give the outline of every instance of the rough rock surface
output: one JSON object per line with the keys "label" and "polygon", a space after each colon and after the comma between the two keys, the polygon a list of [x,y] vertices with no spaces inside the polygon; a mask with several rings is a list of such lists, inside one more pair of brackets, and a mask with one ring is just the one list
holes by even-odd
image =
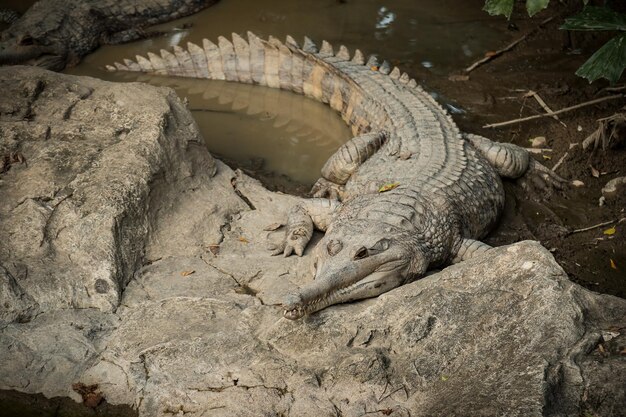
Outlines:
{"label": "rough rock surface", "polygon": [[0,68],[0,88],[8,99],[0,101],[0,154],[4,163],[0,176],[0,260],[3,290],[0,300],[18,298],[22,303],[9,303],[14,310],[8,318],[56,308],[95,308],[112,312],[119,303],[120,294],[141,260],[146,233],[149,227],[150,191],[161,182],[171,183],[192,175],[199,165],[207,176],[215,170],[214,161],[207,153],[204,161],[194,161],[185,154],[202,141],[194,121],[171,90],[150,88],[140,84],[113,84],[92,79],[58,75],[27,67]]}
{"label": "rough rock surface", "polygon": [[[296,322],[282,318],[278,301],[288,292],[310,279],[310,258],[270,257],[265,244],[281,235],[275,224],[282,221],[295,197],[269,192],[251,179],[212,159],[204,148],[192,145],[198,140],[194,124],[170,91],[132,84],[123,86],[30,70],[27,78],[47,80],[36,101],[43,99],[47,87],[58,92],[45,108],[53,108],[71,96],[68,85],[91,85],[92,93],[73,107],[78,108],[97,97],[91,108],[110,106],[75,120],[81,131],[112,133],[86,136],[66,146],[68,157],[36,159],[62,145],[54,141],[21,140],[18,134],[8,152],[22,152],[27,164],[13,163],[2,177],[2,229],[39,230],[25,221],[47,212],[33,197],[52,196],[71,185],[72,194],[57,205],[55,223],[67,218],[65,232],[23,233],[21,248],[46,236],[50,252],[20,252],[14,240],[2,241],[1,298],[0,356],[11,360],[0,362],[0,388],[82,399],[71,388],[72,383],[95,384],[108,403],[133,405],[141,415],[244,416],[272,415],[315,416],[389,415],[394,416],[571,416],[586,412],[622,416],[625,409],[626,357],[620,354],[626,343],[626,300],[592,293],[569,281],[550,253],[534,241],[494,249],[481,257],[449,268],[370,300],[335,306]],[[66,297],[78,297],[66,289],[89,287],[100,274],[92,259],[110,265],[107,282],[123,295],[101,304],[98,294],[69,303]],[[59,161],[70,167],[85,167],[80,181],[55,178]],[[137,124],[119,140],[109,139],[120,121],[112,115]],[[85,254],[85,247],[101,248],[75,265],[56,254]],[[19,218],[12,210],[22,199],[31,211]],[[23,121],[26,132],[48,131],[32,121]],[[150,99],[136,109],[124,105],[142,97]],[[44,297],[39,290],[47,280],[56,280]],[[28,279],[17,273],[16,263],[29,270]],[[3,121],[23,108],[15,104],[13,112],[2,112]],[[51,133],[68,123],[60,119],[52,124]],[[77,243],[94,246],[64,246],[72,235]],[[114,263],[117,258],[132,259],[124,268]],[[8,132],[17,130],[12,121],[1,125]],[[31,180],[30,171],[36,169],[43,174]]]}

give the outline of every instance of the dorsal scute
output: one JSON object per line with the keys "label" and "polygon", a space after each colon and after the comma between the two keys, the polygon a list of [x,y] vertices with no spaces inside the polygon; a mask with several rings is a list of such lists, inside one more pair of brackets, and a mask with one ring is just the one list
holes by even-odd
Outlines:
{"label": "dorsal scute", "polygon": [[377,58],[375,55],[371,55],[368,59],[366,65],[366,66],[375,71],[377,71],[379,67],[379,63]]}
{"label": "dorsal scute", "polygon": [[352,59],[352,62],[359,65],[364,65],[365,63],[365,59],[363,53],[358,49],[356,49],[354,55]]}
{"label": "dorsal scute", "polygon": [[350,53],[346,46],[342,45],[341,45],[336,55],[337,58],[341,60],[346,61],[350,60]]}
{"label": "dorsal scute", "polygon": [[334,53],[333,48],[331,44],[325,40],[322,43],[322,47],[320,48],[319,55],[322,56],[334,56]]}
{"label": "dorsal scute", "polygon": [[382,64],[379,67],[379,72],[383,73],[384,74],[389,74],[391,67],[390,69],[390,65],[385,59]]}
{"label": "dorsal scute", "polygon": [[285,45],[291,48],[301,49],[300,48],[300,47],[296,40],[290,35],[288,35],[286,36]]}
{"label": "dorsal scute", "polygon": [[303,45],[302,49],[304,52],[311,53],[317,53],[318,49],[314,42],[309,38],[305,36]]}

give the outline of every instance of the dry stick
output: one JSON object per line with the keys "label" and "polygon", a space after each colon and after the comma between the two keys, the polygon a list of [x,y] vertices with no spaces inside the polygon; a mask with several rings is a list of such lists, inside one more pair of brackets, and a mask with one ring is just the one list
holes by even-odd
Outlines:
{"label": "dry stick", "polygon": [[491,128],[504,126],[517,123],[522,122],[528,121],[560,114],[580,108],[599,103],[600,102],[621,98],[625,98],[626,95],[621,94],[614,95],[592,100],[568,107],[555,111],[511,120],[503,122],[496,123],[484,125],[483,128]]}
{"label": "dry stick", "polygon": [[591,230],[611,224],[617,221],[617,218],[613,220],[609,221],[598,224],[584,228],[578,229],[576,229],[570,232],[570,234],[573,234],[587,231]]}
{"label": "dry stick", "polygon": [[477,61],[468,67],[464,70],[467,74],[476,68],[489,61],[497,57],[510,50],[529,36],[534,33],[542,26],[548,23],[556,17],[552,16],[553,17],[548,18],[543,21],[536,27],[524,35],[503,48],[498,50],[491,54]]}
{"label": "dry stick", "polygon": [[[554,173],[565,160],[569,155],[569,151],[566,151],[562,157],[559,160],[552,168],[552,170]],[[572,143],[574,144],[570,144],[569,150],[573,149],[574,147],[578,146],[578,143]]]}
{"label": "dry stick", "polygon": [[542,154],[545,152],[551,152],[554,150],[550,148],[531,148],[525,147],[527,148],[523,148],[528,152],[534,154]]}
{"label": "dry stick", "polygon": [[[553,111],[545,102],[535,91],[529,90],[527,94],[525,95],[529,96],[532,96],[547,113],[553,112]],[[559,117],[555,115],[551,116],[565,127],[567,127],[567,125],[558,118]]]}

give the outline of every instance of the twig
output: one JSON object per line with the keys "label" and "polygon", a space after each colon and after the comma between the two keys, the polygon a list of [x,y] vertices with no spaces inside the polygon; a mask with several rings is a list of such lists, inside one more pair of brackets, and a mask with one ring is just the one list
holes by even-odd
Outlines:
{"label": "twig", "polygon": [[496,51],[475,62],[464,70],[466,73],[470,73],[472,71],[476,68],[489,61],[499,56],[515,47],[518,44],[523,41],[529,36],[534,33],[542,26],[548,23],[555,18],[553,17],[548,18],[543,21],[536,27],[525,34],[516,40],[512,42],[503,48]]}
{"label": "twig", "polygon": [[542,154],[545,152],[551,152],[554,150],[550,148],[527,148],[529,147],[525,148],[526,151],[533,154]]}
{"label": "twig", "polygon": [[[545,102],[535,91],[529,90],[526,94],[526,96],[532,96],[547,113],[550,113],[554,111],[545,103]],[[559,119],[557,115],[555,115],[551,116],[565,127],[567,127],[567,125]]]}
{"label": "twig", "polygon": [[623,93],[614,95],[592,100],[568,107],[556,111],[535,115],[522,118],[515,119],[503,122],[496,123],[484,125],[483,128],[490,128],[499,127],[522,122],[528,121],[560,114],[580,108],[588,106],[599,103],[605,101],[626,97]]}
{"label": "twig", "polygon": [[618,220],[616,219],[601,223],[591,226],[584,228],[572,230],[569,234],[573,234],[588,231],[614,223]]}
{"label": "twig", "polygon": [[[569,155],[569,151],[566,151],[564,154],[552,168],[552,171],[555,172],[558,168],[565,160]],[[572,143],[574,144],[570,144],[569,150],[573,149],[574,147],[578,146],[578,143]]]}
{"label": "twig", "polygon": [[611,92],[623,91],[626,90],[626,85],[622,85],[623,86],[608,87],[606,87],[602,90],[606,91]]}

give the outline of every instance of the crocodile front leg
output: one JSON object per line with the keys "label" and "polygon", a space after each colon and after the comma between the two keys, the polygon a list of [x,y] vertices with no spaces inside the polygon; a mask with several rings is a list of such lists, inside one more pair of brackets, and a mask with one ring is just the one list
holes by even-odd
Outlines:
{"label": "crocodile front leg", "polygon": [[352,175],[358,168],[362,164],[372,155],[381,148],[386,141],[387,136],[386,132],[375,132],[361,135],[353,138],[340,147],[328,160],[322,169],[322,176],[313,187],[311,192],[314,197],[337,199],[341,197],[343,187]]}
{"label": "crocodile front leg", "polygon": [[341,205],[338,201],[319,198],[306,199],[292,208],[289,212],[285,235],[282,240],[278,245],[270,245],[268,248],[274,256],[282,253],[286,257],[295,252],[297,256],[302,256],[305,248],[312,236],[314,227],[321,231],[325,231],[331,222],[334,215]]}

